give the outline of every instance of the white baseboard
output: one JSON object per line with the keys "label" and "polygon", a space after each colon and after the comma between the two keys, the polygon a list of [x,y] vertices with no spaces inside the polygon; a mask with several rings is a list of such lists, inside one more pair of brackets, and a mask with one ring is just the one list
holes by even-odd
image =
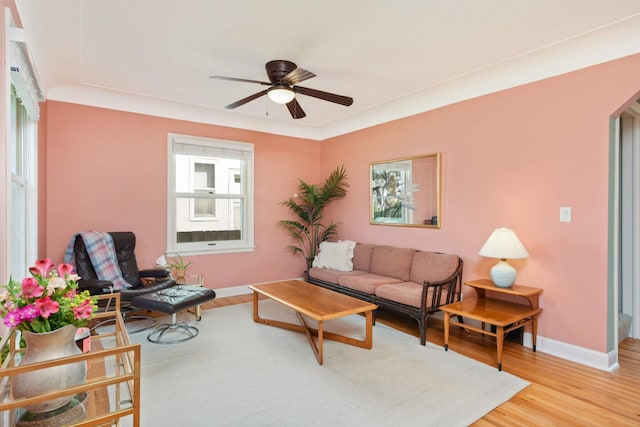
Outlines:
{"label": "white baseboard", "polygon": [[[247,284],[249,285],[243,285],[231,287],[214,289],[216,293],[216,297],[220,298],[243,295],[253,293],[249,286],[254,284]],[[285,279],[286,280],[304,280],[300,276],[299,278]],[[271,282],[261,282],[264,283],[273,283]],[[282,281],[281,279],[277,281]],[[261,283],[254,283],[259,284]]]}
{"label": "white baseboard", "polygon": [[242,285],[240,286],[231,287],[215,289],[216,294],[216,298],[221,298],[242,295],[251,293],[251,290],[247,287],[250,285]]}
{"label": "white baseboard", "polygon": [[[618,368],[618,358],[617,349],[607,353],[599,352],[567,343],[544,337],[538,335],[536,351],[542,352],[567,360],[584,365],[605,371],[611,372]],[[218,298],[242,295],[251,293],[251,289],[246,285],[232,287],[215,289]],[[529,348],[533,348],[531,333],[526,331],[523,337],[523,345]],[[438,313],[434,316],[442,319],[442,314]],[[299,281],[303,278],[295,278]],[[477,326],[479,327],[479,321]]]}
{"label": "white baseboard", "polygon": [[[604,353],[567,343],[544,337],[537,336],[537,351],[543,352],[560,358],[584,365],[605,371],[611,372],[618,368],[618,364],[617,349],[608,353]],[[527,332],[524,335],[524,345],[532,349],[532,340],[531,333]]]}

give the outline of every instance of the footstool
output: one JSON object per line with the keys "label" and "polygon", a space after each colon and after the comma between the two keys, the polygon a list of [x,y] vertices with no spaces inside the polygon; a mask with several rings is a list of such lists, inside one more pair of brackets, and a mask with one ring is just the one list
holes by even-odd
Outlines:
{"label": "footstool", "polygon": [[[146,337],[150,341],[156,343],[170,344],[182,342],[193,338],[198,335],[198,328],[194,326],[189,325],[185,322],[177,323],[175,315],[179,312],[214,299],[216,295],[214,290],[197,286],[176,285],[172,287],[160,290],[152,293],[140,295],[133,298],[131,302],[133,306],[143,309],[171,314],[171,323],[159,325]],[[180,332],[184,337],[171,340],[163,340],[163,336],[168,331]]]}

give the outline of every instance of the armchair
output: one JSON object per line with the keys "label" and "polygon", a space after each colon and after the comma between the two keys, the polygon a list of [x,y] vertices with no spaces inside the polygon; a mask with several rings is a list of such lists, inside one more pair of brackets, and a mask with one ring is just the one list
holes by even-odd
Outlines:
{"label": "armchair", "polygon": [[78,235],[75,240],[74,245],[75,266],[76,272],[81,278],[78,283],[79,290],[88,290],[93,295],[99,295],[119,292],[123,311],[130,311],[134,308],[130,302],[134,297],[164,289],[176,285],[175,280],[171,279],[169,272],[164,269],[149,269],[139,270],[134,251],[136,243],[136,235],[132,232],[109,232],[113,240],[118,265],[126,282],[132,286],[130,288],[117,290],[111,281],[101,279],[96,273],[82,237]]}

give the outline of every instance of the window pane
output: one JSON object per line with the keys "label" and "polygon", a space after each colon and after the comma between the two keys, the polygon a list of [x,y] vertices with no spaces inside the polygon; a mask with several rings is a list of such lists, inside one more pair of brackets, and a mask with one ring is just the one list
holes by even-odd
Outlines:
{"label": "window pane", "polygon": [[[205,218],[214,217],[216,212],[216,205],[214,199],[195,199],[192,201],[193,209],[193,217],[196,219],[201,218]],[[209,194],[210,192],[206,190],[195,190],[198,192]]]}
{"label": "window pane", "polygon": [[[228,199],[217,199],[213,198],[198,198],[180,197],[177,199],[176,214],[176,237],[178,243],[236,240],[243,240],[243,224],[242,217],[243,199],[232,198]],[[216,217],[210,220],[202,219],[195,221],[189,219],[190,215],[189,208],[190,204],[196,205],[205,203],[215,205]]]}
{"label": "window pane", "polygon": [[214,189],[215,187],[215,164],[199,163],[194,163],[194,188],[197,189],[205,189],[203,188]]}

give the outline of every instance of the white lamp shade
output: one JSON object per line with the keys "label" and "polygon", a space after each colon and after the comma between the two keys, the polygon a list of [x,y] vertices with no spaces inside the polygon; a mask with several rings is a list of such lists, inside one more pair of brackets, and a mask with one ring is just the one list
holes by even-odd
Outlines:
{"label": "white lamp shade", "polygon": [[495,230],[494,230],[479,252],[480,255],[486,257],[504,259],[515,259],[526,258],[530,256],[513,230],[505,228],[500,228]]}
{"label": "white lamp shade", "polygon": [[268,91],[267,95],[272,102],[279,104],[286,104],[293,100],[295,96],[295,92],[293,90],[286,88],[274,88]]}

